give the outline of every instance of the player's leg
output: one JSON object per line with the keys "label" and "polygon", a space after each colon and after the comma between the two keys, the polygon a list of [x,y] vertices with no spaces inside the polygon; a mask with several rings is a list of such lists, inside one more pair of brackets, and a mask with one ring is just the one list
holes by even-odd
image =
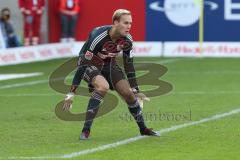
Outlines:
{"label": "player's leg", "polygon": [[69,28],[68,32],[69,34],[68,41],[72,42],[70,41],[75,41],[75,35],[76,25],[78,17],[78,15],[72,15],[70,18],[69,23],[69,27],[68,30]]}
{"label": "player's leg", "polygon": [[84,78],[93,86],[94,90],[88,104],[85,121],[84,126],[82,130],[82,135],[81,133],[80,139],[88,139],[93,121],[98,111],[100,103],[107,92],[109,88],[109,85],[105,78],[101,75],[99,70],[95,67],[92,66],[87,68],[85,74]]}
{"label": "player's leg", "polygon": [[32,28],[33,19],[32,15],[24,15],[24,46],[29,46],[30,44],[31,32],[32,32],[31,28]]}
{"label": "player's leg", "polygon": [[34,45],[38,45],[40,41],[40,34],[41,20],[41,15],[35,14],[33,20],[33,24],[32,28],[33,32],[32,39],[32,44]]}
{"label": "player's leg", "polygon": [[146,127],[142,114],[142,112],[139,104],[132,91],[130,91],[130,87],[128,81],[124,79],[123,79],[119,81],[115,84],[115,90],[119,93],[117,94],[121,95],[128,105],[128,108],[130,112],[136,121],[140,130],[144,130]]}
{"label": "player's leg", "polygon": [[60,16],[61,30],[61,40],[59,41],[63,42],[67,42],[68,32],[68,25],[69,21],[67,16],[61,13],[60,12]]}
{"label": "player's leg", "polygon": [[128,105],[128,107],[129,111],[134,118],[139,128],[141,134],[144,135],[156,135],[156,133],[150,129],[146,127],[142,113],[142,111],[139,103],[133,92],[130,90],[130,86],[128,82],[124,77],[123,73],[120,68],[118,69],[116,69],[112,70],[112,78],[115,90],[117,91],[119,95],[124,98],[124,99]]}

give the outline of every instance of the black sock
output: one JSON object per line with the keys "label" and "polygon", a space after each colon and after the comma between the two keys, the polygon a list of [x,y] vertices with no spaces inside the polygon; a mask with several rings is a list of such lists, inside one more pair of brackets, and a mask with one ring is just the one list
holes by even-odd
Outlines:
{"label": "black sock", "polygon": [[100,104],[103,97],[100,93],[95,90],[92,94],[91,99],[90,97],[89,103],[87,109],[85,121],[84,126],[82,131],[88,130],[89,132],[90,130],[94,119],[97,114],[99,107]]}
{"label": "black sock", "polygon": [[128,108],[130,112],[136,121],[137,124],[140,130],[144,130],[146,127],[143,116],[142,117],[142,112],[139,104],[137,100],[136,100],[134,104],[129,104],[129,107]]}

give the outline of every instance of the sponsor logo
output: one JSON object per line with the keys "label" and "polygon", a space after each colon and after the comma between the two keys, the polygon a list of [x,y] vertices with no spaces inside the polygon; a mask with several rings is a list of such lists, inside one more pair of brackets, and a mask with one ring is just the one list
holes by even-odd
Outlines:
{"label": "sponsor logo", "polygon": [[[178,26],[185,27],[190,26],[196,23],[199,19],[201,11],[201,4],[197,2],[201,0],[165,0],[163,4],[159,1],[152,2],[149,6],[149,8],[155,11],[164,12],[169,21],[174,24]],[[204,5],[208,6],[208,7],[210,10],[211,11],[218,9],[218,4],[214,2],[208,1],[204,1]]]}

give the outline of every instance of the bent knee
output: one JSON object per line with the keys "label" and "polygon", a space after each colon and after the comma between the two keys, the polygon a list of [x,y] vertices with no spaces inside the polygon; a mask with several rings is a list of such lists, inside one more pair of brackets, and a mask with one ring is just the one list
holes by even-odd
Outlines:
{"label": "bent knee", "polygon": [[94,88],[99,92],[103,94],[103,95],[106,94],[109,89],[109,85],[107,81],[106,81],[104,77],[100,76],[98,76],[94,79],[93,84]]}
{"label": "bent knee", "polygon": [[103,94],[106,94],[108,92],[109,88],[109,84],[107,83],[104,83],[97,85],[95,88],[97,91]]}
{"label": "bent knee", "polygon": [[106,85],[101,85],[96,88],[96,90],[97,90],[102,93],[106,94],[109,89],[109,85],[108,84]]}

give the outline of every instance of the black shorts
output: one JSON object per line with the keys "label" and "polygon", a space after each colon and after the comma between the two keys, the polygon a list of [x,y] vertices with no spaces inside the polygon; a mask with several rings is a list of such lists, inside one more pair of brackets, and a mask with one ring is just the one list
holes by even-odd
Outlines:
{"label": "black shorts", "polygon": [[116,83],[123,79],[125,79],[125,76],[122,70],[117,64],[112,64],[114,65],[108,65],[103,67],[101,71],[96,67],[94,66],[88,66],[85,71],[84,76],[84,80],[88,83],[90,88],[93,88],[93,86],[91,85],[93,78],[97,76],[97,75],[101,75],[106,79],[109,84],[111,90],[114,90]]}

